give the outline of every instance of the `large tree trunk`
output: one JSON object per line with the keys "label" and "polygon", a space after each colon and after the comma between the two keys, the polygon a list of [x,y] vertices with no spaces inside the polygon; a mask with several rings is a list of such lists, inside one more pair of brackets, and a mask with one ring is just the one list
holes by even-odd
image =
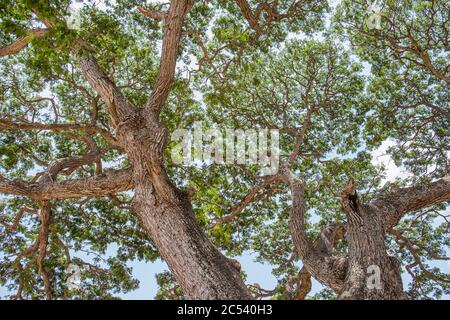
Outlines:
{"label": "large tree trunk", "polygon": [[147,234],[153,242],[171,270],[186,296],[191,299],[250,299],[251,295],[241,279],[239,270],[223,255],[212,244],[201,230],[195,218],[188,194],[173,186],[167,176],[162,163],[162,152],[165,140],[165,129],[155,119],[145,120],[139,115],[131,121],[130,125],[122,126],[120,136],[132,163],[135,194],[133,201],[133,209]]}
{"label": "large tree trunk", "polygon": [[405,298],[401,277],[401,269],[400,262],[394,257],[388,256],[385,245],[385,232],[382,211],[372,205],[365,205],[361,204],[357,196],[354,182],[350,181],[343,194],[342,206],[347,215],[347,229],[348,255],[349,260],[347,273],[343,287],[338,296],[339,299],[387,299],[392,300]]}
{"label": "large tree trunk", "polygon": [[143,181],[135,188],[134,210],[147,234],[152,240],[161,255],[167,263],[186,296],[192,299],[247,299],[252,298],[240,278],[239,271],[232,266],[228,259],[216,249],[200,230],[189,204],[179,205],[174,205],[163,200],[156,194],[150,181]]}
{"label": "large tree trunk", "polygon": [[[166,129],[159,121],[159,113],[164,99],[158,103],[161,95],[168,96],[170,80],[163,78],[168,72],[161,72],[147,108],[139,109],[133,106],[99,67],[94,57],[89,54],[79,58],[80,65],[87,79],[95,90],[102,96],[106,103],[106,108],[116,129],[117,140],[131,161],[134,190],[133,210],[148,235],[171,270],[186,296],[192,299],[248,299],[252,297],[240,277],[240,273],[229,260],[216,249],[200,229],[195,219],[190,201],[186,193],[179,190],[170,182],[164,167],[163,151],[166,143]],[[163,60],[172,55],[172,74],[175,67],[175,52],[163,54]],[[168,41],[173,41],[172,37],[164,37]],[[179,15],[172,13],[178,20]],[[159,91],[160,83],[164,84]],[[169,28],[167,32],[175,31]],[[184,2],[178,0],[177,4]]]}
{"label": "large tree trunk", "polygon": [[[336,291],[339,299],[352,299],[357,300],[368,299],[372,300],[385,299],[404,299],[400,265],[399,261],[393,257],[388,256],[385,244],[386,222],[386,212],[373,204],[364,205],[359,202],[353,180],[352,179],[343,191],[342,207],[347,216],[347,224],[343,225],[334,225],[324,229],[318,239],[313,244],[307,235],[305,225],[304,190],[304,182],[287,172],[284,176],[286,182],[290,185],[293,198],[293,205],[289,223],[296,251],[303,262],[304,266],[310,274],[320,282]],[[344,257],[334,253],[333,247],[337,239],[341,238],[345,228],[348,247],[348,254]]]}
{"label": "large tree trunk", "polygon": [[240,277],[240,273],[227,258],[218,251],[200,229],[195,219],[190,201],[186,193],[179,190],[171,183],[165,171],[163,155],[166,139],[166,130],[159,121],[159,115],[169,94],[175,71],[178,44],[185,15],[193,4],[193,0],[174,0],[171,4],[166,18],[159,72],[151,94],[144,108],[139,109],[132,105],[98,65],[92,54],[84,54],[78,51],[80,66],[86,78],[94,89],[105,101],[107,110],[112,119],[112,123],[116,130],[116,137],[131,161],[134,189],[133,210],[148,235],[171,270],[186,296],[192,299],[248,299],[252,296]]}
{"label": "large tree trunk", "polygon": [[[28,250],[39,250],[38,266],[45,283],[47,297],[51,298],[50,284],[43,262],[47,248],[48,226],[50,219],[50,208],[48,200],[105,195],[134,188],[135,194],[133,201],[134,211],[147,234],[169,266],[186,296],[195,299],[248,299],[252,296],[240,277],[239,270],[211,244],[196,222],[188,194],[179,190],[172,185],[164,169],[163,151],[166,137],[165,129],[159,122],[159,115],[165,104],[174,78],[178,47],[184,19],[187,13],[194,4],[194,0],[172,0],[168,12],[160,12],[139,8],[141,12],[153,19],[164,21],[165,26],[159,72],[148,101],[143,109],[137,108],[123,95],[98,65],[88,48],[80,38],[72,44],[77,55],[84,75],[93,88],[105,102],[105,108],[111,118],[112,125],[116,130],[117,141],[104,129],[83,127],[101,134],[112,145],[119,146],[127,153],[132,165],[131,170],[118,170],[108,175],[65,181],[55,181],[56,175],[65,168],[95,161],[99,155],[96,149],[85,157],[65,159],[61,162],[52,163],[47,174],[37,184],[20,181],[1,181],[0,192],[25,196],[40,201],[42,224],[38,242]],[[286,166],[281,175],[284,181],[292,187],[293,206],[290,218],[290,227],[296,251],[304,263],[304,268],[301,273],[303,286],[297,297],[304,298],[310,289],[309,274],[338,293],[338,299],[405,299],[401,278],[400,262],[388,255],[385,245],[385,234],[408,212],[450,200],[450,176],[426,185],[399,189],[364,205],[359,202],[354,183],[350,181],[343,193],[342,206],[347,215],[347,226],[335,225],[324,231],[315,243],[311,243],[306,232],[304,198],[304,181],[296,178]],[[8,46],[0,48],[0,57],[14,54],[25,48],[32,39],[45,35],[56,23],[43,21],[49,29],[34,29]],[[41,129],[60,130],[81,126],[76,124],[40,124],[15,125],[3,120],[3,127],[21,129]],[[334,255],[333,244],[344,227],[347,233],[348,257]],[[246,1],[236,1],[250,25],[259,34],[261,30]],[[300,149],[299,143],[289,159],[291,167]],[[296,140],[302,142],[304,133],[308,126],[306,121],[302,133]]]}
{"label": "large tree trunk", "polygon": [[[343,192],[342,207],[347,216],[347,239],[349,251],[349,266],[343,288],[340,292],[339,299],[405,299],[401,277],[401,269],[400,262],[394,257],[388,256],[385,246],[385,234],[395,226],[406,213],[434,205],[450,199],[450,177],[446,176],[441,179],[427,184],[396,189],[386,194],[382,194],[373,201],[367,204],[360,203],[356,191],[354,181],[350,180]],[[376,276],[377,271],[380,275],[378,286]]]}

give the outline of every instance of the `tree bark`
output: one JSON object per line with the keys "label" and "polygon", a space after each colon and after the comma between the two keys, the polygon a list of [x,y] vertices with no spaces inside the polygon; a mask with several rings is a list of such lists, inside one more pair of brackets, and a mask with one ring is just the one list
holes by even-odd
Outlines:
{"label": "tree bark", "polygon": [[[354,181],[350,180],[342,194],[342,207],[347,216],[347,239],[349,251],[349,267],[343,288],[339,295],[339,299],[405,299],[401,277],[401,263],[394,257],[388,256],[385,244],[385,234],[396,225],[405,214],[443,202],[450,200],[450,176],[446,176],[441,179],[427,184],[397,189],[385,194],[381,194],[373,201],[367,204],[360,203]],[[377,279],[377,273],[379,273],[379,279]]]}
{"label": "tree bark", "polygon": [[383,213],[374,206],[361,204],[358,198],[354,181],[350,180],[343,192],[342,203],[342,207],[347,216],[347,227],[348,257],[349,263],[344,285],[338,297],[340,299],[345,299],[360,300],[364,299],[377,300],[383,299],[392,300],[404,299],[405,295],[403,291],[400,262],[394,257],[388,256],[385,245],[385,233],[383,219]]}
{"label": "tree bark", "polygon": [[164,166],[163,152],[166,141],[166,128],[159,122],[159,115],[168,96],[175,72],[177,49],[181,34],[181,29],[185,15],[193,4],[191,0],[172,1],[166,20],[159,73],[148,101],[142,110],[133,106],[101,69],[92,55],[79,51],[79,62],[86,79],[106,103],[107,110],[114,122],[117,140],[128,156],[132,165],[132,178],[135,194],[133,200],[133,210],[147,234],[155,245],[187,297],[193,299],[250,299],[252,296],[240,277],[240,271],[223,255],[216,249],[201,230],[196,221],[188,195],[175,187],[167,176]]}
{"label": "tree bark", "polygon": [[29,42],[35,38],[39,38],[44,36],[47,32],[49,30],[41,28],[37,28],[28,32],[28,34],[24,36],[19,38],[11,44],[4,47],[0,47],[0,57],[8,56],[11,55],[15,54],[19,52],[28,45]]}
{"label": "tree bark", "polygon": [[162,152],[165,141],[165,128],[158,124],[155,119],[149,121],[138,115],[129,125],[121,126],[121,130],[118,135],[125,146],[133,167],[133,178],[135,194],[133,201],[133,211],[139,219],[148,236],[153,242],[173,273],[178,283],[187,297],[193,299],[251,299],[251,295],[241,279],[239,270],[224,256],[215,248],[200,229],[195,218],[189,198],[186,192],[177,189],[170,181],[162,165]]}
{"label": "tree bark", "polygon": [[[208,239],[197,224],[188,194],[176,188],[170,181],[164,167],[163,151],[166,141],[166,130],[158,120],[170,92],[175,72],[178,44],[180,40],[184,18],[193,4],[194,0],[173,0],[167,13],[141,10],[147,16],[164,22],[165,26],[159,72],[151,94],[143,109],[135,108],[101,69],[92,55],[82,52],[85,48],[81,40],[75,45],[81,68],[90,85],[104,101],[116,134],[116,139],[106,131],[92,126],[68,125],[13,124],[5,120],[0,121],[0,130],[8,129],[29,130],[79,130],[100,134],[112,145],[126,152],[131,163],[131,168],[89,178],[56,182],[56,175],[62,170],[98,160],[97,151],[80,158],[70,158],[52,163],[47,172],[37,183],[7,180],[0,176],[0,192],[25,196],[40,201],[41,213],[41,229],[38,242],[28,249],[33,252],[39,249],[39,270],[44,280],[47,297],[51,298],[51,284],[44,265],[51,211],[48,200],[75,198],[86,196],[102,196],[134,188],[133,211],[171,270],[186,296],[192,299],[249,299],[253,297],[242,281],[239,268],[223,255]],[[341,226],[337,226],[324,230],[322,238],[313,243],[308,239],[305,226],[304,182],[286,171],[281,173],[281,178],[291,187],[293,202],[289,223],[296,252],[302,260],[305,268],[301,273],[303,285],[297,297],[304,298],[310,289],[309,274],[338,293],[338,299],[405,299],[401,278],[400,262],[388,255],[385,245],[385,233],[397,224],[404,214],[434,204],[450,200],[450,180],[448,176],[429,185],[399,189],[368,204],[361,204],[358,198],[354,182],[350,181],[342,195],[342,208],[347,215],[346,234],[349,252],[347,257],[333,255],[333,245]],[[262,32],[257,20],[263,10],[273,19],[281,19],[275,8],[261,3],[253,13],[246,1],[236,0],[248,22],[258,33]],[[25,48],[32,39],[46,34],[47,29],[36,29],[8,46],[0,49],[0,57],[14,54]],[[304,133],[308,126],[305,122],[303,133],[297,137],[298,144],[291,156],[290,163],[298,154]],[[45,23],[49,29],[54,26],[50,23]]]}
{"label": "tree bark", "polygon": [[331,250],[325,245],[323,241],[317,241],[314,245],[306,233],[305,218],[304,189],[304,181],[296,177],[289,171],[282,173],[282,177],[291,188],[292,200],[292,209],[289,218],[289,225],[296,253],[298,254],[304,265],[310,274],[321,283],[337,292],[341,291],[344,284],[345,273],[347,269],[347,258],[340,256],[333,256]]}

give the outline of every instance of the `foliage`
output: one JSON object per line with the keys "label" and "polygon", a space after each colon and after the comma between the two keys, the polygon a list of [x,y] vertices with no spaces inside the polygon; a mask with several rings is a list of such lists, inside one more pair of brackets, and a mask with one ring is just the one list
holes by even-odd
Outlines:
{"label": "foliage", "polygon": [[[294,133],[306,128],[301,153],[295,158],[294,173],[301,173],[307,182],[305,192],[309,235],[316,240],[325,224],[344,222],[346,216],[340,209],[339,192],[349,178],[354,178],[364,200],[372,199],[377,193],[413,182],[427,182],[449,172],[448,150],[450,141],[448,73],[449,69],[448,21],[449,3],[445,1],[383,0],[381,29],[371,29],[366,26],[368,1],[341,1],[334,11],[325,1],[301,1],[299,7],[291,7],[292,1],[276,1],[278,13],[286,13],[285,17],[274,18],[267,12],[258,16],[258,26],[252,26],[244,16],[236,1],[213,1],[196,1],[183,27],[185,32],[180,44],[178,70],[162,119],[170,133],[179,128],[192,129],[195,121],[222,128],[273,128],[281,131],[281,159],[287,159],[295,146]],[[65,23],[70,15],[69,1],[3,0],[0,5],[0,47],[8,45],[45,21],[55,26],[45,36],[33,39],[25,51],[0,59],[0,120],[21,123],[70,124],[92,124],[113,135],[114,131],[104,103],[84,79],[72,50],[76,39],[83,39],[95,54],[99,63],[133,104],[143,107],[156,79],[163,24],[141,15],[136,6],[167,10],[168,5],[148,4],[144,1],[103,1],[100,7],[93,1],[84,1],[80,6],[80,28],[72,29]],[[134,260],[155,261],[159,255],[133,215],[129,202],[134,193],[130,191],[99,199],[89,198],[52,201],[52,218],[45,267],[50,273],[55,298],[111,299],[139,287],[129,266]],[[257,252],[257,261],[271,264],[278,283],[272,298],[287,297],[299,270],[287,222],[291,201],[287,186],[270,184],[230,222],[213,224],[231,212],[253,187],[263,182],[257,166],[213,165],[182,166],[173,164],[169,156],[173,145],[169,143],[166,150],[167,172],[178,187],[196,189],[193,205],[198,222],[214,244],[230,257],[237,257],[247,251]],[[89,163],[58,177],[59,181],[87,177],[130,166],[126,154],[108,142],[103,135],[76,130],[4,130],[0,121],[0,178],[31,180],[44,171],[53,160],[84,155],[90,151],[89,136],[102,151],[102,173],[98,172],[98,163]],[[450,244],[446,205],[440,204],[426,211],[413,212],[403,219],[388,239],[390,252],[401,258],[408,281],[408,294],[412,299],[439,298],[450,293],[448,275],[434,262],[446,257]],[[10,296],[17,291],[24,298],[44,298],[44,287],[35,256],[23,254],[38,239],[40,223],[37,204],[26,197],[1,196],[0,204],[0,285],[6,287]],[[395,163],[412,175],[406,179],[385,184],[385,168],[375,165],[371,152],[387,141],[395,142],[388,151]],[[184,298],[169,271],[157,275],[158,299]],[[67,287],[67,267],[71,263],[82,267],[82,287],[72,290]],[[15,230],[8,229],[17,213],[24,207],[29,209]],[[335,299],[332,290],[326,289],[310,297],[314,299]],[[248,1],[254,11],[260,1]],[[344,240],[337,249],[346,252]]]}

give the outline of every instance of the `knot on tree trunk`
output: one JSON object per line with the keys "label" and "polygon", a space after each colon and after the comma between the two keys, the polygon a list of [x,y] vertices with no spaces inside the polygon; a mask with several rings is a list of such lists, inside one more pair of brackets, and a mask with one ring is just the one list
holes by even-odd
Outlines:
{"label": "knot on tree trunk", "polygon": [[361,206],[357,193],[356,188],[356,184],[354,179],[350,179],[347,184],[344,188],[341,193],[342,196],[341,201],[341,206],[342,210],[346,213],[349,223],[356,224],[361,226],[363,225],[363,221],[360,210]]}

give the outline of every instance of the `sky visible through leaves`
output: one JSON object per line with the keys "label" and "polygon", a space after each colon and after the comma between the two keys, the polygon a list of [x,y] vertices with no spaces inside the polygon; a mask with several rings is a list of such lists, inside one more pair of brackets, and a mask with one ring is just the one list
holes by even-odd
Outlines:
{"label": "sky visible through leaves", "polygon": [[[390,63],[387,52],[357,32],[344,39],[337,39],[350,18],[348,1],[331,0],[329,13],[313,15],[310,20],[295,20],[291,26],[274,27],[272,37],[262,38],[269,43],[281,42],[267,50],[256,48],[247,56],[243,55],[242,70],[232,65],[226,72],[233,76],[223,79],[217,70],[227,63],[228,54],[217,54],[217,60],[197,70],[201,56],[191,40],[183,40],[183,56],[177,61],[177,79],[162,117],[170,131],[179,128],[189,128],[206,114],[206,125],[222,124],[227,127],[251,125],[261,105],[279,97],[259,92],[259,88],[282,88],[277,80],[280,71],[292,76],[290,64],[308,75],[308,66],[296,63],[316,55],[327,65],[329,54],[340,77],[333,100],[337,107],[318,117],[317,126],[311,129],[310,142],[305,145],[313,156],[298,163],[297,171],[305,170],[312,182],[311,193],[317,176],[323,178],[323,184],[335,189],[352,171],[368,197],[373,196],[371,188],[379,190],[418,181],[430,181],[441,176],[448,166],[449,150],[435,151],[436,141],[446,145],[445,119],[429,120],[427,111],[410,112],[403,104],[415,102],[417,92],[422,92],[439,107],[448,99],[448,86],[428,80],[429,74],[406,61],[407,68],[397,61]],[[104,1],[97,0],[81,15],[82,1],[73,3],[69,25],[74,29],[65,34],[50,34],[62,50],[58,56],[37,39],[33,44],[31,54],[24,53],[0,66],[0,74],[7,74],[11,63],[34,69],[29,75],[19,67],[15,68],[20,77],[4,80],[22,85],[29,95],[37,92],[44,96],[62,96],[65,120],[84,119],[90,116],[84,109],[77,109],[84,101],[72,85],[59,85],[57,79],[46,86],[41,79],[60,73],[77,83],[83,82],[75,66],[66,67],[70,57],[64,49],[74,33],[79,32],[89,38],[102,57],[101,65],[118,72],[119,83],[137,106],[145,102],[145,87],[154,82],[157,64],[155,54],[161,47],[159,26],[142,18],[136,12],[128,25],[120,20],[120,13],[128,11],[126,0]],[[165,294],[157,280],[170,287],[172,283],[170,277],[160,277],[168,268],[140,231],[136,221],[127,220],[132,192],[125,192],[113,201],[95,200],[80,204],[69,201],[58,204],[57,213],[86,211],[96,217],[89,230],[83,230],[87,223],[82,216],[58,215],[59,232],[76,235],[76,240],[69,254],[112,271],[108,276],[99,271],[100,276],[90,283],[89,294],[96,296],[95,284],[101,283],[107,288],[101,295],[132,299],[152,299]],[[240,223],[215,227],[205,232],[226,255],[240,261],[248,284],[257,283],[262,289],[281,289],[293,272],[301,267],[301,262],[287,263],[286,235],[267,228],[278,217],[286,217],[286,199],[283,194],[274,196],[262,204],[256,204],[242,214]],[[193,183],[199,190],[193,205],[200,225],[206,230],[210,222],[225,214],[228,208],[239,199],[252,184],[253,169],[194,166],[180,169],[170,163],[168,173],[178,186],[186,187]],[[8,143],[16,138],[32,149],[36,158],[60,157],[80,153],[83,143],[50,133],[37,144],[31,135],[3,135],[8,147],[2,148],[1,169],[19,178],[32,176],[44,168],[30,161],[17,160],[18,155],[26,154],[16,143]],[[220,0],[218,12],[229,10],[232,14],[210,22],[202,18],[204,7],[194,12],[191,23],[202,30],[202,37],[213,39],[208,44],[210,51],[226,43],[232,53],[239,55],[239,43],[248,43],[248,32],[238,28],[239,15]],[[333,216],[337,203],[332,192],[323,187],[323,204],[318,196],[311,196],[308,220],[311,234],[316,235],[322,223],[344,218],[342,213]],[[302,96],[289,81],[286,86],[293,103],[284,108],[291,111],[290,119],[283,119],[279,110],[263,114],[272,123],[288,122],[295,126],[304,115],[294,104],[302,106]],[[444,221],[438,217],[424,224],[424,230],[439,229],[437,235],[429,235],[435,246],[449,256],[448,232],[439,227]],[[122,168],[130,165],[123,153],[107,150],[103,170]],[[441,291],[422,278],[425,294],[450,300],[449,285]],[[1,208],[16,209],[27,200],[0,195]],[[36,221],[24,219],[24,235],[17,238],[22,246],[35,236],[27,229]],[[450,274],[450,261],[427,261],[428,269],[438,267],[443,274]],[[318,298],[331,297],[315,279],[309,297]],[[58,280],[65,278],[61,254],[53,252]],[[52,118],[51,103],[39,113],[38,118],[47,120]],[[0,298],[6,298],[14,292],[0,283]],[[13,115],[22,111],[12,102],[4,108]],[[76,173],[80,178],[89,175],[94,170],[92,166]],[[438,66],[446,59],[442,52],[434,52]],[[411,284],[411,276],[403,272],[405,291]],[[146,28],[151,29],[149,43],[132,42],[147,37]],[[398,114],[382,112],[386,106],[400,110]],[[114,17],[108,17],[105,13],[110,6],[115,8]],[[326,160],[337,160],[337,170],[326,164]],[[439,209],[442,215],[450,215],[450,208],[443,206]],[[137,83],[126,83],[129,71]],[[355,9],[358,18],[365,15],[365,10]],[[139,67],[145,63],[150,72],[143,73]],[[240,183],[228,188],[231,177]],[[179,109],[180,104],[187,107],[185,117]],[[267,250],[264,238],[276,248]],[[104,27],[107,36],[95,37]],[[338,14],[342,18],[343,24],[333,22]],[[114,201],[124,206],[123,210],[111,205]],[[107,122],[106,114],[99,114],[100,121]],[[286,226],[281,222],[274,227],[284,230]],[[153,6],[160,1],[147,1],[146,5]],[[85,250],[84,243],[92,247],[92,253]],[[86,16],[91,15],[92,23],[86,23]],[[281,258],[279,266],[270,262]],[[342,12],[335,10],[344,2]],[[282,146],[291,146],[288,138]],[[0,261],[6,257],[0,249]],[[15,249],[4,244],[6,251]],[[12,97],[20,99],[20,94],[14,93]],[[65,218],[68,226],[64,229]]]}

